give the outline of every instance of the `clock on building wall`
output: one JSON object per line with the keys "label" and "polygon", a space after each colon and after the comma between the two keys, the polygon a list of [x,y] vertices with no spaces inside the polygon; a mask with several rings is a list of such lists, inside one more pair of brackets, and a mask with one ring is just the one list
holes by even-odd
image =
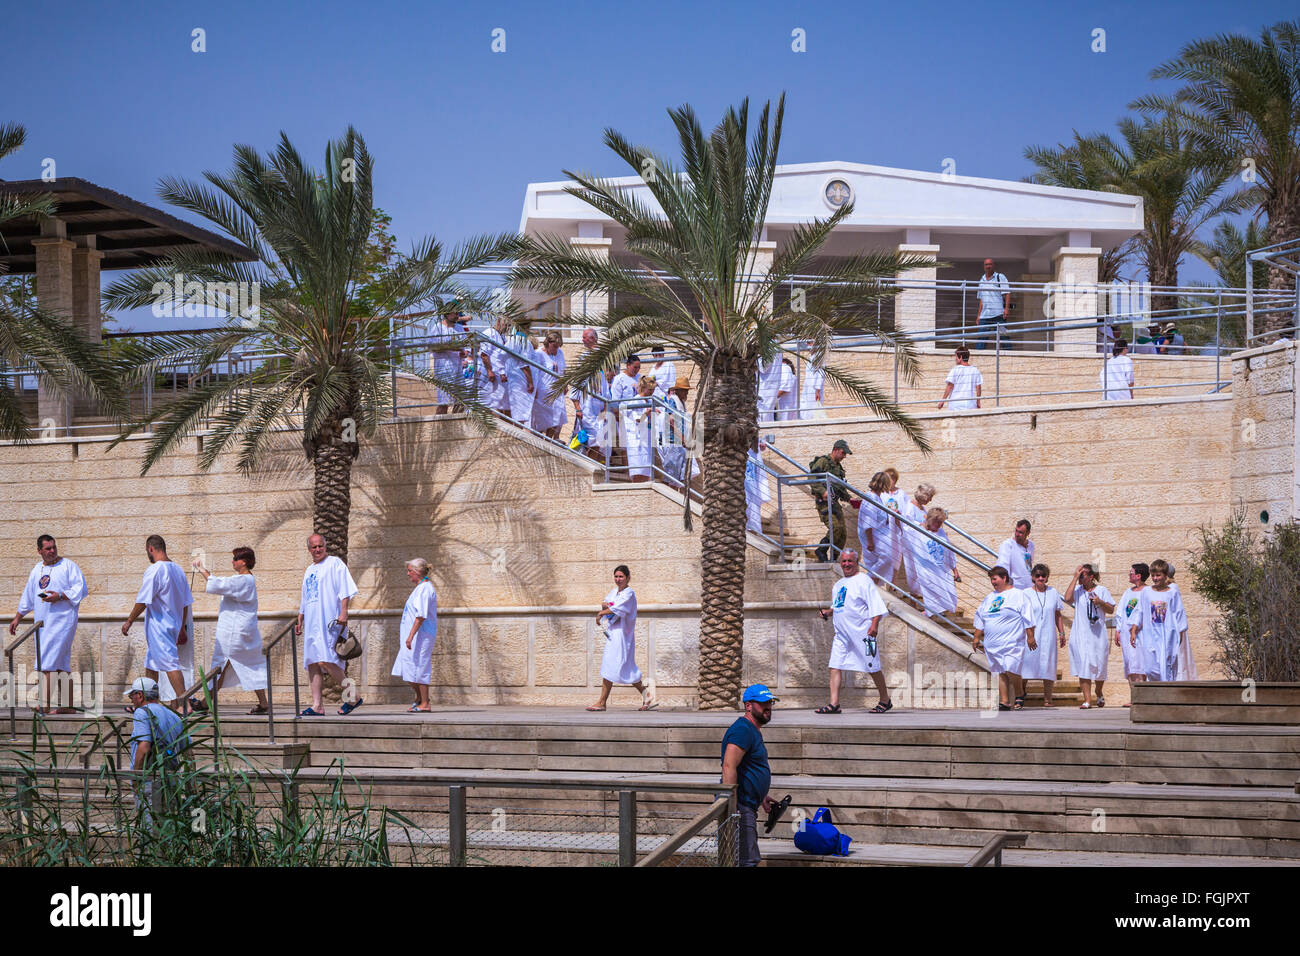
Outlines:
{"label": "clock on building wall", "polygon": [[833,209],[838,209],[853,199],[853,191],[847,182],[841,179],[831,179],[824,188],[824,197],[828,205]]}

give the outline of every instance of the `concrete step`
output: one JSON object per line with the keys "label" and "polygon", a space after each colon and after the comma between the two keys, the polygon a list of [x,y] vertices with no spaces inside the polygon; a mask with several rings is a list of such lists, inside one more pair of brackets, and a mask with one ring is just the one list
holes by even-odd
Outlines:
{"label": "concrete step", "polygon": [[[976,854],[972,849],[921,844],[851,843],[848,856],[820,856],[803,853],[786,840],[764,839],[760,837],[759,846],[765,866],[927,866],[962,867]],[[1003,851],[1002,866],[1061,867],[1188,867],[1300,866],[1300,860],[1286,860],[1201,854],[1153,854],[1095,851],[1007,849]]]}

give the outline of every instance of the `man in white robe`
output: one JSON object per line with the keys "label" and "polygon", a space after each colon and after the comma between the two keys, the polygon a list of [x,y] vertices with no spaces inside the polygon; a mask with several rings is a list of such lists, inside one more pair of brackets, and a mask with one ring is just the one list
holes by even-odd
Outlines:
{"label": "man in white robe", "polygon": [[[308,537],[308,550],[313,562],[305,572],[301,591],[300,608],[294,631],[304,637],[304,665],[309,674],[312,705],[302,712],[302,716],[323,716],[323,677],[326,672],[338,683],[342,685],[346,664],[335,652],[334,643],[340,631],[331,629],[332,623],[347,625],[349,602],[357,593],[357,587],[346,565],[336,556],[328,555],[326,541],[319,533]],[[345,702],[338,712],[345,716],[364,702],[359,698],[354,702]]]}
{"label": "man in white robe", "polygon": [[537,360],[537,351],[529,338],[527,326],[521,324],[504,344],[507,351],[502,352],[507,375],[509,396],[508,403],[510,417],[515,423],[527,427],[531,426],[535,396],[535,386],[538,370],[532,363]]}
{"label": "man in white robe", "polygon": [[615,435],[613,429],[606,429],[611,432],[608,437],[613,439],[613,448],[624,448],[631,443],[629,436],[635,425],[635,419],[643,409],[632,407],[638,397],[641,362],[637,355],[630,355],[625,363],[624,370],[618,373],[609,384],[611,420],[617,422]]}
{"label": "man in white robe", "polygon": [[71,559],[59,557],[56,539],[49,535],[40,535],[36,543],[41,559],[30,572],[16,612],[9,625],[9,634],[16,637],[18,625],[26,614],[34,611],[34,620],[43,624],[34,637],[39,653],[39,671],[45,674],[44,700],[47,706],[38,708],[38,712],[73,713],[70,685],[67,706],[63,704],[63,681],[56,681],[58,705],[51,708],[55,698],[51,691],[51,674],[71,672],[71,650],[78,622],[79,607],[87,592],[86,582],[80,569]]}
{"label": "man in white robe", "polygon": [[844,577],[833,586],[831,606],[819,612],[823,620],[833,617],[834,635],[829,663],[829,704],[814,711],[819,714],[840,714],[839,695],[842,679],[842,672],[846,670],[870,674],[880,699],[869,712],[879,714],[892,710],[892,702],[883,672],[878,641],[880,622],[888,612],[886,604],[868,574],[860,573],[858,552],[844,549],[838,558]]}
{"label": "man in white robe", "polygon": [[777,396],[778,420],[788,421],[797,419],[798,386],[797,377],[793,363],[788,359],[784,359],[781,364],[782,371]]}
{"label": "man in white robe", "polygon": [[758,373],[758,416],[760,422],[772,421],[776,418],[777,398],[780,387],[783,365],[779,351],[769,363],[761,364]]}
{"label": "man in white robe", "polygon": [[1031,524],[1027,519],[1021,519],[1016,524],[1012,537],[1004,540],[999,547],[996,562],[1010,573],[1012,586],[1022,590],[1033,586],[1031,570],[1034,563],[1035,544],[1030,540]]}
{"label": "man in white robe", "polygon": [[193,646],[190,642],[189,614],[193,599],[185,573],[178,565],[168,559],[164,539],[158,535],[150,535],[146,541],[146,551],[150,564],[144,575],[134,606],[121,630],[122,636],[128,636],[131,626],[144,613],[147,645],[145,664],[146,677],[156,681],[160,672],[166,672],[176,706],[183,710],[186,703],[183,699],[187,677],[183,670],[186,659],[192,663]]}
{"label": "man in white robe", "polygon": [[[762,468],[758,452],[752,449],[748,453],[744,486],[746,498],[746,525],[749,530],[762,533],[762,507],[772,499],[767,473]],[[765,446],[760,443],[760,451]]]}
{"label": "man in white robe", "polygon": [[810,359],[805,365],[799,408],[799,419],[824,418],[825,382],[826,375],[824,365],[818,365]]}
{"label": "man in white robe", "polygon": [[665,350],[663,346],[656,346],[651,350],[654,362],[649,372],[656,380],[655,395],[661,400],[666,400],[668,396],[676,386],[676,373],[674,363],[664,360]]}

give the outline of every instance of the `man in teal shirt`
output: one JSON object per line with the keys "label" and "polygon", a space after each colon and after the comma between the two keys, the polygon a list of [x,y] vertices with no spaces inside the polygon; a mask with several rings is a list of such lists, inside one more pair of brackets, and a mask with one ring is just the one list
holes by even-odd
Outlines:
{"label": "man in teal shirt", "polygon": [[757,831],[757,813],[759,808],[769,812],[773,802],[769,794],[771,775],[761,729],[771,719],[772,703],[778,700],[764,684],[754,684],[745,689],[741,701],[746,713],[731,725],[722,742],[722,784],[737,784],[737,801],[740,820],[739,832],[740,866],[756,867],[760,860]]}

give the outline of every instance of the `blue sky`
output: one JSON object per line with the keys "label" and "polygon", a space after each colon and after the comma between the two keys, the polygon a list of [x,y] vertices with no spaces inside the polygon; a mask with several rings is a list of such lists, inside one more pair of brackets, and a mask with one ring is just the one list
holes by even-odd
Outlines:
{"label": "blue sky", "polygon": [[[561,178],[566,167],[619,176],[626,171],[599,141],[607,125],[670,155],[674,150],[666,108],[688,102],[711,124],[728,104],[788,96],[781,161],[845,160],[937,171],[952,156],[959,175],[1017,179],[1030,172],[1025,145],[1056,143],[1079,131],[1110,130],[1134,97],[1157,88],[1148,72],[1191,39],[1222,32],[1249,33],[1294,15],[1294,3],[1095,3],[1059,10],[1047,4],[682,3],[626,4],[286,2],[62,3],[56,18],[45,6],[8,1],[4,16],[6,67],[12,91],[0,120],[27,126],[28,146],[0,164],[0,177],[16,179],[39,177],[43,158],[55,159],[58,175],[85,178],[154,204],[160,176],[198,177],[204,169],[228,169],[234,142],[271,149],[282,129],[310,157],[351,123],[361,131],[376,159],[376,203],[391,213],[401,246],[429,233],[445,240],[517,228],[526,183]],[[806,30],[807,53],[791,52],[793,29]],[[193,29],[206,30],[206,53],[191,52]],[[493,29],[505,30],[505,53],[492,53]],[[1105,30],[1105,53],[1091,51],[1097,28]],[[1204,268],[1188,262],[1184,279],[1205,278]]]}

